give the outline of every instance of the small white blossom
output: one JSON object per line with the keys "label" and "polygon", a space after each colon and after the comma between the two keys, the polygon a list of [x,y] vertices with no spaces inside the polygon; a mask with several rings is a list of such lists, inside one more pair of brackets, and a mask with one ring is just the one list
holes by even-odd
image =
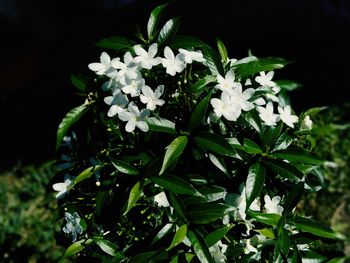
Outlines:
{"label": "small white blossom", "polygon": [[275,87],[276,85],[276,83],[272,81],[273,75],[274,77],[274,73],[275,72],[271,71],[266,74],[264,73],[266,72],[260,72],[260,76],[257,76],[255,79],[256,82],[263,86],[271,87]]}
{"label": "small white blossom", "polygon": [[228,245],[222,243],[221,240],[209,248],[209,250],[211,254],[213,257],[215,263],[223,263],[227,262],[226,260],[226,256],[223,254],[225,254],[228,247]]}
{"label": "small white blossom", "polygon": [[180,54],[183,54],[183,58],[185,63],[187,64],[191,64],[194,61],[200,62],[202,63],[206,61],[203,56],[203,54],[199,51],[189,51],[185,49],[180,48],[179,50]]}
{"label": "small white blossom", "polygon": [[73,235],[72,236],[72,240],[73,244],[76,240],[78,234],[82,234],[83,233],[83,229],[81,225],[80,224],[81,219],[77,212],[75,212],[72,214],[68,213],[70,212],[65,212],[65,219],[67,223],[66,224],[62,229],[64,233]]}
{"label": "small white blossom", "polygon": [[292,128],[294,128],[294,123],[297,123],[298,121],[298,117],[296,115],[292,115],[291,112],[291,107],[288,105],[283,108],[282,107],[278,107],[278,111],[280,115],[281,120],[287,125]]}
{"label": "small white blossom", "polygon": [[166,196],[163,190],[162,192],[161,192],[153,197],[153,201],[160,207],[169,207],[170,205]]}
{"label": "small white blossom", "polygon": [[164,50],[164,57],[166,57],[162,59],[162,64],[165,69],[166,67],[166,73],[172,76],[173,76],[177,73],[179,73],[183,71],[185,69],[186,65],[184,61],[184,55],[180,53],[175,56],[172,50],[167,46]]}
{"label": "small white blossom", "polygon": [[253,101],[253,103],[259,106],[265,105],[266,103],[266,101],[262,98],[257,98],[257,99]]}
{"label": "small white blossom", "polygon": [[152,67],[157,65],[161,63],[162,61],[160,57],[155,57],[156,53],[157,55],[158,48],[158,44],[156,43],[154,43],[149,47],[148,52],[139,45],[134,46],[134,50],[137,56],[134,59],[135,62],[139,64],[142,68],[147,69],[151,69]]}
{"label": "small white blossom", "polygon": [[217,75],[217,79],[218,83],[215,87],[220,90],[225,91],[231,93],[234,88],[241,87],[241,85],[239,82],[235,82],[235,76],[233,70],[229,70],[226,74],[225,77],[220,76],[222,75]]}
{"label": "small white blossom", "polygon": [[112,60],[111,65],[113,68],[119,70],[117,74],[117,80],[121,80],[126,77],[130,79],[136,79],[141,76],[140,75],[139,71],[137,69],[138,66],[137,65],[134,61],[134,60],[130,52],[126,52],[124,56],[124,62],[122,62],[118,60]]}
{"label": "small white blossom", "polygon": [[126,94],[130,94],[132,98],[133,97],[136,97],[140,95],[141,93],[142,88],[145,86],[145,81],[143,78],[139,77],[135,78],[135,79],[127,77],[125,77],[125,78],[121,80],[122,86],[123,84],[122,91]]}
{"label": "small white blossom", "polygon": [[63,198],[67,193],[68,195],[69,189],[68,191],[69,184],[70,186],[73,181],[75,179],[68,174],[67,173],[64,177],[64,182],[60,183],[56,183],[52,185],[53,189],[54,190],[58,192],[55,197],[58,199],[59,199]]}
{"label": "small white blossom", "polygon": [[111,80],[105,82],[102,86],[102,90],[104,91],[108,91],[115,92],[121,88],[121,84],[118,82],[112,79],[109,79]]}
{"label": "small white blossom", "polygon": [[136,129],[134,128],[137,127],[142,131],[146,133],[149,129],[148,125],[145,120],[149,115],[150,114],[149,110],[145,109],[143,109],[140,111],[134,102],[130,102],[128,107],[128,111],[124,111],[118,114],[119,119],[123,121],[127,122],[125,129],[128,132],[132,132]]}
{"label": "small white blossom", "polygon": [[102,52],[102,53],[100,56],[100,63],[90,63],[88,66],[89,69],[93,71],[98,75],[103,75],[109,68],[110,70],[111,65],[111,61],[110,57],[106,52]]}
{"label": "small white blossom", "polygon": [[215,98],[211,99],[210,103],[213,106],[215,115],[220,118],[222,116],[224,116],[227,120],[232,121],[236,121],[238,117],[239,117],[241,113],[241,109],[232,103],[231,97],[229,93],[225,91],[226,92],[222,92],[221,97],[221,99]]}
{"label": "small white blossom", "polygon": [[242,239],[242,241],[245,245],[244,252],[246,254],[253,253],[257,253],[258,251],[251,243],[251,239]]}
{"label": "small white blossom", "polygon": [[113,117],[118,114],[126,110],[125,108],[129,101],[126,95],[124,95],[120,92],[119,92],[113,96],[109,96],[104,98],[104,102],[108,105],[110,105],[110,108],[107,114],[108,117]]}
{"label": "small white blossom", "polygon": [[258,105],[257,109],[259,113],[259,117],[263,120],[266,125],[271,126],[275,126],[277,121],[279,120],[279,115],[273,113],[273,106],[272,102],[268,102],[266,106],[266,108],[259,106]]}
{"label": "small white blossom", "polygon": [[280,196],[276,196],[271,199],[270,196],[266,195],[264,197],[264,203],[265,201],[264,208],[266,209],[266,213],[272,213],[279,214],[281,215],[283,211],[284,210],[282,206],[279,205],[280,201],[281,201],[281,197]]}
{"label": "small white blossom", "polygon": [[302,127],[308,129],[312,129],[313,123],[309,115],[306,115],[303,120],[302,123]]}
{"label": "small white blossom", "polygon": [[140,96],[140,98],[141,102],[147,104],[146,108],[152,111],[155,110],[156,106],[161,106],[166,102],[163,100],[159,99],[163,93],[164,91],[164,85],[159,85],[154,92],[149,86],[143,86],[142,89],[142,93]]}
{"label": "small white blossom", "polygon": [[254,104],[253,103],[248,101],[253,95],[254,93],[254,89],[251,88],[247,89],[243,92],[242,91],[242,86],[239,86],[234,89],[233,90],[230,95],[231,95],[232,102],[233,102],[238,105],[239,105],[240,109],[244,111],[249,111],[253,109],[254,108]]}

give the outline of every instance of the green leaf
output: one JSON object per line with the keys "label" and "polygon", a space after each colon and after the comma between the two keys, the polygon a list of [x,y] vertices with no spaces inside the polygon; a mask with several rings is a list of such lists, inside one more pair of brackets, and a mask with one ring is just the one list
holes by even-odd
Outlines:
{"label": "green leaf", "polygon": [[210,253],[207,245],[201,236],[195,232],[191,231],[188,231],[188,235],[187,235],[190,241],[194,251],[197,256],[198,260],[202,263],[214,263],[214,262]]}
{"label": "green leaf", "polygon": [[160,5],[153,9],[150,16],[147,24],[147,28],[148,40],[151,41],[154,37],[154,33],[159,22],[161,15],[161,14],[167,5],[168,4],[162,4],[164,5]]}
{"label": "green leaf", "polygon": [[84,249],[92,243],[94,241],[91,239],[87,239],[89,240],[84,239],[76,242],[70,245],[66,250],[64,254],[64,256],[65,258],[70,257],[78,253]]}
{"label": "green leaf", "polygon": [[148,178],[155,183],[163,187],[168,190],[173,192],[177,194],[186,194],[191,195],[202,196],[190,183],[183,179],[179,177],[167,174],[163,176],[153,177]]}
{"label": "green leaf", "polygon": [[281,215],[277,214],[275,214],[269,213],[271,214],[257,212],[249,210],[248,209],[247,213],[249,216],[253,218],[259,222],[269,225],[273,226],[277,226],[279,219],[280,221]]}
{"label": "green leaf", "polygon": [[303,181],[293,186],[292,190],[288,195],[283,205],[284,211],[283,209],[283,214],[287,214],[292,211],[294,207],[298,204],[303,195],[304,185]]}
{"label": "green leaf", "polygon": [[209,233],[204,239],[209,248],[216,244],[219,241],[224,237],[233,226],[226,226]]}
{"label": "green leaf", "polygon": [[146,121],[151,131],[156,131],[174,134],[178,134],[177,133],[175,126],[175,123],[171,122],[171,121],[164,118],[156,117],[149,117],[151,118],[147,118]]}
{"label": "green leaf", "polygon": [[204,58],[206,59],[206,64],[209,69],[213,75],[217,75],[219,74],[222,76],[224,76],[224,70],[219,54],[213,49],[209,47],[203,47],[202,49]]}
{"label": "green leaf", "polygon": [[111,161],[114,167],[120,172],[126,174],[137,175],[139,174],[139,170],[131,165],[125,162],[118,160],[113,161],[113,160]]}
{"label": "green leaf", "polygon": [[298,162],[305,163],[314,164],[318,165],[324,163],[324,160],[317,156],[312,152],[304,149],[286,149],[277,151],[271,153],[271,156],[274,157],[281,159],[285,159],[291,162]]}
{"label": "green leaf", "polygon": [[164,237],[173,229],[174,225],[171,223],[167,223],[156,235],[153,239],[151,243],[151,246]]}
{"label": "green leaf", "polygon": [[179,28],[180,24],[180,18],[177,17],[177,18],[170,19],[170,20],[166,22],[166,23],[161,30],[158,36],[158,40],[157,41],[160,45],[173,38],[176,34]]}
{"label": "green leaf", "polygon": [[235,71],[239,77],[243,78],[248,77],[254,74],[256,74],[263,71],[270,71],[283,68],[284,66],[291,63],[282,58],[274,58],[268,57],[270,58],[261,58],[255,61],[247,62],[249,63],[240,64],[236,66],[236,71]]}
{"label": "green leaf", "polygon": [[325,238],[334,239],[345,240],[345,236],[340,233],[335,232],[331,229],[316,222],[307,218],[302,217],[298,216],[295,216],[294,221],[294,225],[295,223],[296,227],[305,232],[307,232],[317,236]]}
{"label": "green leaf", "polygon": [[251,126],[260,134],[262,131],[260,118],[256,111],[248,111],[244,116],[245,121]]}
{"label": "green leaf", "polygon": [[294,81],[288,80],[276,80],[275,83],[280,87],[283,89],[290,91],[296,90],[297,89],[303,86],[303,85]]}
{"label": "green leaf", "polygon": [[191,131],[198,127],[204,118],[207,110],[208,105],[211,95],[211,93],[209,93],[203,100],[198,103],[192,112],[190,117],[189,124],[189,130]]}
{"label": "green leaf", "polygon": [[212,83],[217,81],[217,80],[216,76],[212,75],[208,75],[198,81],[190,88],[191,92],[195,93],[198,92],[202,91],[208,84]]}
{"label": "green leaf", "polygon": [[58,149],[64,137],[71,126],[78,121],[89,108],[91,105],[91,103],[84,103],[84,104],[77,107],[69,111],[63,119],[60,124],[57,131],[57,138],[56,149]]}
{"label": "green leaf", "polygon": [[245,186],[246,198],[246,210],[250,207],[251,203],[259,196],[263,186],[265,179],[266,174],[266,170],[265,167],[261,166],[260,163],[256,162],[250,167]]}
{"label": "green leaf", "polygon": [[102,39],[96,43],[96,46],[108,49],[120,51],[118,50],[128,50],[132,48],[136,43],[124,37],[116,36],[111,37]]}
{"label": "green leaf", "polygon": [[225,165],[225,163],[223,159],[224,158],[218,157],[210,153],[209,154],[209,158],[212,163],[220,170],[227,175],[229,175],[229,174]]}
{"label": "green leaf", "polygon": [[179,158],[182,153],[184,150],[188,142],[188,140],[187,136],[179,136],[170,143],[167,147],[167,149],[164,158],[161,170],[159,173],[160,176],[166,169],[166,168]]}
{"label": "green leaf", "polygon": [[281,176],[281,177],[289,179],[289,180],[294,182],[298,182],[303,178],[304,174],[300,171],[294,166],[290,164],[283,161],[269,159],[271,160],[263,160],[262,163],[265,166],[269,168]]}
{"label": "green leaf", "polygon": [[89,178],[95,173],[104,167],[104,165],[96,165],[85,169],[84,171],[79,174],[69,186],[69,189],[71,189],[77,184]]}
{"label": "green leaf", "polygon": [[137,182],[132,188],[129,195],[127,207],[124,213],[123,214],[124,216],[129,212],[132,207],[134,207],[139,198],[142,196],[143,192],[143,190],[141,186],[140,182]]}
{"label": "green leaf", "polygon": [[220,55],[222,59],[222,60],[226,62],[228,58],[228,55],[226,47],[222,41],[218,38],[217,39],[217,44]]}
{"label": "green leaf", "polygon": [[187,225],[185,224],[183,224],[176,232],[173,239],[171,245],[165,250],[169,251],[170,250],[179,244],[182,243],[186,236],[187,232]]}
{"label": "green leaf", "polygon": [[87,85],[86,80],[81,77],[79,77],[73,74],[71,74],[70,79],[72,84],[79,90],[85,92],[87,88]]}
{"label": "green leaf", "polygon": [[346,263],[349,258],[350,257],[336,257],[338,258],[334,258],[326,262],[327,263]]}
{"label": "green leaf", "polygon": [[189,220],[190,221],[195,224],[205,224],[213,222],[227,214],[231,211],[235,210],[235,208],[231,206],[218,203],[208,203],[206,204],[202,204],[194,207],[189,210],[186,214],[186,216]]}
{"label": "green leaf", "polygon": [[309,115],[307,116],[311,116],[310,117],[315,115],[321,111],[327,109],[327,107],[325,106],[323,107],[314,107],[309,109],[303,113],[300,115],[302,115],[301,119],[302,119],[306,116]]}
{"label": "green leaf", "polygon": [[191,36],[182,35],[178,35],[174,37],[174,39],[169,43],[169,47],[173,50],[176,50],[180,48],[188,49],[192,49],[196,47],[198,48],[203,47],[208,47],[208,45],[202,41],[196,38]]}
{"label": "green leaf", "polygon": [[305,262],[320,263],[326,262],[324,261],[328,259],[326,257],[313,251],[307,251],[303,254],[302,258],[303,260],[301,261]]}
{"label": "green leaf", "polygon": [[269,147],[270,149],[274,145],[279,137],[283,127],[283,122],[282,122],[276,127],[268,127],[264,132],[262,138],[263,143],[264,141],[264,145]]}
{"label": "green leaf", "polygon": [[194,140],[199,148],[212,151],[213,152],[222,155],[233,157],[237,154],[236,153],[233,147],[221,136],[217,134],[211,133],[202,133],[198,134],[194,139]]}
{"label": "green leaf", "polygon": [[227,190],[224,188],[219,186],[211,185],[209,186],[202,186],[202,187],[198,189],[205,199],[206,202],[213,202],[219,200],[223,200],[226,194],[227,194]]}
{"label": "green leaf", "polygon": [[176,195],[171,192],[169,192],[169,199],[168,199],[171,205],[174,209],[177,214],[182,218],[185,218],[185,208],[183,203],[181,199],[176,196]]}
{"label": "green leaf", "polygon": [[288,148],[291,144],[292,143],[294,138],[290,135],[289,131],[285,131],[277,140],[273,149],[273,151],[283,150]]}
{"label": "green leaf", "polygon": [[95,243],[106,253],[114,257],[114,258],[121,259],[125,257],[119,252],[117,252],[117,246],[113,243],[107,240],[100,239],[98,238],[94,238]]}
{"label": "green leaf", "polygon": [[130,263],[144,263],[157,262],[157,260],[163,260],[163,262],[167,259],[167,255],[165,251],[163,250],[159,250],[157,251],[151,251],[140,253],[131,258],[131,260],[127,262]]}
{"label": "green leaf", "polygon": [[179,254],[172,258],[173,259],[169,262],[172,263],[190,263],[195,256],[194,254],[188,253],[182,254],[184,253],[180,254]]}
{"label": "green leaf", "polygon": [[285,228],[282,228],[282,230],[278,237],[278,238],[275,245],[275,252],[283,253],[282,254],[282,255],[287,256],[287,255],[289,251],[290,242],[290,238],[288,232]]}
{"label": "green leaf", "polygon": [[263,153],[263,152],[260,146],[258,145],[254,142],[249,139],[245,138],[244,139],[243,143],[244,149],[245,151],[250,154],[259,154]]}

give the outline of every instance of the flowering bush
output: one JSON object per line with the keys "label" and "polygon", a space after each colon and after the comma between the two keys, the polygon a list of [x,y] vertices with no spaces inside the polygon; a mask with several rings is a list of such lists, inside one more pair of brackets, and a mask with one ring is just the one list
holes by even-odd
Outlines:
{"label": "flowering bush", "polygon": [[292,81],[274,79],[274,70],[282,68],[289,62],[279,58],[258,58],[252,55],[239,60],[229,58],[224,44],[218,39],[218,52],[205,43],[193,37],[176,35],[180,19],[171,19],[158,31],[159,17],[165,6],[159,6],[152,11],[147,27],[147,39],[138,33],[140,44],[120,36],[101,40],[97,45],[114,51],[113,55],[103,51],[98,62],[88,64],[94,79],[72,77],[72,83],[86,95],[85,103],[69,112],[58,127],[57,146],[61,153],[61,171],[56,175],[57,183],[52,186],[57,193],[65,220],[63,224],[63,241],[67,248],[65,255],[84,259],[99,258],[104,262],[207,262],[244,262],[248,261],[271,262],[301,262],[302,258],[322,257],[311,249],[318,239],[344,239],[342,235],[295,212],[295,208],[303,193],[320,190],[317,169],[324,161],[311,151],[313,142],[310,132],[312,124],[310,116],[320,109],[314,108],[298,116],[292,109],[286,92],[300,86]]}

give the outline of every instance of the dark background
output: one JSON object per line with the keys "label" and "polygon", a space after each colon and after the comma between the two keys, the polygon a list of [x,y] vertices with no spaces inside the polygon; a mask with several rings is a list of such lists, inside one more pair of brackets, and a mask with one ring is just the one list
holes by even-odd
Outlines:
{"label": "dark background", "polygon": [[[144,30],[151,10],[162,1],[128,0],[65,0],[61,1],[33,0],[0,0],[0,151],[0,170],[6,169],[18,163],[38,163],[55,157],[55,135],[58,124],[68,110],[82,103],[82,99],[75,95],[75,90],[71,85],[69,79],[71,73],[93,74],[87,69],[87,64],[98,60],[101,50],[93,45],[98,40],[105,37],[116,35],[132,37],[138,24]],[[313,106],[337,106],[350,101],[350,88],[348,84],[350,53],[350,0],[323,0],[313,1],[293,0],[277,1],[266,0],[218,1],[188,1],[173,1],[167,9],[163,17],[164,21],[178,15],[183,17],[180,33],[193,35],[215,46],[215,37],[220,37],[227,46],[230,57],[239,58],[246,56],[249,48],[258,57],[270,56],[287,58],[296,62],[278,73],[278,77],[296,80],[304,85],[303,89],[291,93],[293,105],[297,112]]]}

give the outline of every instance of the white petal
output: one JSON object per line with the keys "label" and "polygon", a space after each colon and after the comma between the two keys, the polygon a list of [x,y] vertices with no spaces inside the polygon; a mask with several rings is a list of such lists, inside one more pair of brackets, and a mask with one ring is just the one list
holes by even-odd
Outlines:
{"label": "white petal", "polygon": [[136,45],[135,47],[134,45],[134,50],[137,55],[143,57],[147,57],[147,53],[140,45]]}
{"label": "white petal", "polygon": [[148,86],[146,85],[142,87],[142,92],[146,97],[150,98],[154,98],[154,94],[153,90]]}
{"label": "white petal", "polygon": [[136,125],[141,131],[146,132],[149,130],[148,124],[144,121],[140,121],[136,122]]}
{"label": "white petal", "polygon": [[108,66],[110,63],[111,62],[110,57],[106,52],[102,52],[101,57],[100,55],[100,60],[103,65]]}
{"label": "white petal", "polygon": [[210,102],[213,107],[214,108],[218,108],[222,107],[222,102],[221,100],[217,98],[212,98]]}
{"label": "white petal", "polygon": [[166,46],[164,50],[164,55],[167,60],[173,60],[175,59],[173,51],[167,46]]}
{"label": "white petal", "polygon": [[104,99],[104,101],[107,105],[111,105],[113,100],[113,97],[111,96],[106,97]]}
{"label": "white petal", "polygon": [[225,79],[231,82],[234,82],[235,78],[235,76],[233,70],[229,70],[225,76]]}
{"label": "white petal", "polygon": [[141,110],[139,118],[142,120],[143,120],[149,116],[150,115],[150,111],[146,109],[142,109],[144,110]]}
{"label": "white petal", "polygon": [[105,69],[104,65],[103,65],[100,63],[90,63],[88,66],[89,69],[93,71],[99,71]]}
{"label": "white petal", "polygon": [[135,115],[129,112],[125,111],[121,112],[118,115],[119,119],[123,121],[128,121],[132,119]]}
{"label": "white petal", "polygon": [[158,50],[158,44],[156,43],[154,43],[149,47],[148,52],[148,56],[152,58],[155,56]]}
{"label": "white petal", "polygon": [[243,92],[243,98],[247,100],[248,99],[252,97],[255,91],[253,88],[250,88],[246,90]]}
{"label": "white petal", "polygon": [[61,191],[67,189],[67,185],[64,183],[56,183],[52,185],[52,188],[56,191]]}
{"label": "white petal", "polygon": [[164,91],[164,85],[160,85],[156,88],[155,92],[155,96],[156,98],[160,98],[161,94],[162,95]]}
{"label": "white petal", "polygon": [[274,71],[271,71],[266,74],[266,78],[269,80],[273,80],[272,79],[274,75]]}
{"label": "white petal", "polygon": [[120,107],[117,105],[112,105],[109,110],[107,114],[108,117],[113,117],[119,113],[120,111]]}
{"label": "white petal", "polygon": [[135,130],[136,122],[135,120],[129,120],[126,125],[125,128],[126,131],[129,132],[133,132]]}

